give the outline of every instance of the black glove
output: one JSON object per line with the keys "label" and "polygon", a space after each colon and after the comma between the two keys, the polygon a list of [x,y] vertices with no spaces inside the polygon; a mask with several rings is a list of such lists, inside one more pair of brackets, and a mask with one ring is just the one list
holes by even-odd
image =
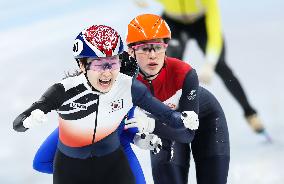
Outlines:
{"label": "black glove", "polygon": [[119,55],[119,57],[121,61],[121,65],[120,72],[129,76],[133,77],[137,74],[139,70],[136,59],[131,56],[125,51],[123,53]]}
{"label": "black glove", "polygon": [[29,128],[25,128],[23,125],[23,122],[24,120],[27,116],[25,114],[21,114],[14,120],[13,125],[13,129],[18,132],[24,132]]}

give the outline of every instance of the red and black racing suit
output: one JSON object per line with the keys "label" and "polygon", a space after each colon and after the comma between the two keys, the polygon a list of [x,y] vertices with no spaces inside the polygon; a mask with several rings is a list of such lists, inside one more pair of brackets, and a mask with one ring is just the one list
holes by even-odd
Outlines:
{"label": "red and black racing suit", "polygon": [[196,174],[198,184],[225,184],[227,180],[230,154],[228,129],[224,113],[220,105],[214,96],[210,92],[203,88],[199,87],[196,72],[186,63],[174,58],[166,57],[164,66],[161,71],[155,79],[151,81],[146,79],[140,74],[137,79],[144,83],[151,91],[154,96],[172,108],[180,112],[192,110],[199,114],[199,127],[193,140],[187,129],[174,129],[162,124],[157,123],[153,133],[156,134],[162,138],[163,149],[157,155],[151,154],[152,173],[155,184],[186,184],[188,180],[188,176],[190,155],[190,142],[192,141],[191,145],[192,151],[196,166]]}

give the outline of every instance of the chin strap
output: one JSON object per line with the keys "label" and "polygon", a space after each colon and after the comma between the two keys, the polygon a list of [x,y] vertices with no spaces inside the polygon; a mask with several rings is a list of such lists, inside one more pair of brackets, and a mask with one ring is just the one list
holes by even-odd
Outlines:
{"label": "chin strap", "polygon": [[[87,83],[90,87],[92,90],[93,91],[101,93],[101,92],[93,87],[90,82],[87,76],[87,71],[89,70],[86,69],[86,73],[84,73],[84,75],[87,81]],[[87,68],[85,66],[83,67]]]}
{"label": "chin strap", "polygon": [[[93,91],[98,92],[102,93],[101,92],[94,88],[91,84],[87,76],[87,72],[89,69],[87,68],[89,68],[87,63],[86,62],[82,62],[83,65],[86,71],[86,73],[84,73],[84,75],[87,81],[87,83],[90,87],[92,90]],[[80,67],[80,63],[79,65],[80,60],[78,59],[76,59],[79,69]]]}
{"label": "chin strap", "polygon": [[149,81],[149,78],[156,76],[159,74],[164,66],[159,70],[159,72],[153,75],[148,75],[139,68],[139,73],[144,77],[142,78],[148,81]]}

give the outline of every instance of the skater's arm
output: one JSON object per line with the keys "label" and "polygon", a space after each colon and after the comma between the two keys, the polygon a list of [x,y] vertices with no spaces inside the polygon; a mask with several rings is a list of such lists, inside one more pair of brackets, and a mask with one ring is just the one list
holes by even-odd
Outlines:
{"label": "skater's arm", "polygon": [[133,104],[138,106],[142,109],[152,114],[155,118],[163,122],[169,126],[176,128],[183,127],[184,127],[183,121],[182,121],[181,117],[181,113],[175,111],[171,109],[167,106],[151,95],[151,94],[148,90],[145,85],[135,79],[133,81],[132,90]]}
{"label": "skater's arm", "polygon": [[30,116],[33,111],[37,109],[41,111],[45,114],[46,114],[52,110],[54,110],[60,107],[64,100],[64,95],[65,91],[63,85],[61,84],[55,84],[49,88],[42,96],[39,100],[35,102],[26,110],[22,113],[14,120],[13,125],[14,130],[18,131],[19,132],[23,132],[27,130],[29,128],[27,128],[23,125],[23,121],[28,117]]}

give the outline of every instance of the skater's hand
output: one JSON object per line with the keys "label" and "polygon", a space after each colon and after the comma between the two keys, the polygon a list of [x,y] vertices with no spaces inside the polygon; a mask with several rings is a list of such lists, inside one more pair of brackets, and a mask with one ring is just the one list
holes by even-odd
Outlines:
{"label": "skater's hand", "polygon": [[140,115],[125,121],[125,129],[137,127],[139,132],[144,133],[146,132],[151,133],[154,131],[155,125],[155,119],[150,118],[145,115],[146,116],[142,116]]}
{"label": "skater's hand", "polygon": [[159,153],[160,150],[162,146],[162,142],[160,138],[157,135],[149,133],[137,133],[134,138],[133,141],[135,145],[142,149],[148,150],[152,150],[154,154]]}
{"label": "skater's hand", "polygon": [[42,123],[47,121],[47,118],[43,111],[42,111],[38,109],[37,109],[33,111],[32,111],[30,116],[26,118],[23,122],[23,126],[26,128],[30,128],[36,126],[43,124]]}
{"label": "skater's hand", "polygon": [[202,66],[202,67],[199,73],[198,78],[199,76],[199,81],[205,84],[209,84],[211,82],[214,75],[215,65],[211,63],[207,62]]}
{"label": "skater's hand", "polygon": [[193,111],[183,111],[182,114],[181,118],[183,121],[185,127],[190,129],[191,130],[197,130],[199,126],[199,122],[198,115]]}
{"label": "skater's hand", "polygon": [[133,118],[129,119],[125,121],[125,129],[132,128],[138,128],[138,132],[145,133],[145,132],[152,133],[154,131],[155,127],[155,119],[151,118],[141,109],[137,107],[136,106],[134,113]]}
{"label": "skater's hand", "polygon": [[136,5],[141,8],[148,8],[149,6],[149,4],[144,0],[133,0]]}

